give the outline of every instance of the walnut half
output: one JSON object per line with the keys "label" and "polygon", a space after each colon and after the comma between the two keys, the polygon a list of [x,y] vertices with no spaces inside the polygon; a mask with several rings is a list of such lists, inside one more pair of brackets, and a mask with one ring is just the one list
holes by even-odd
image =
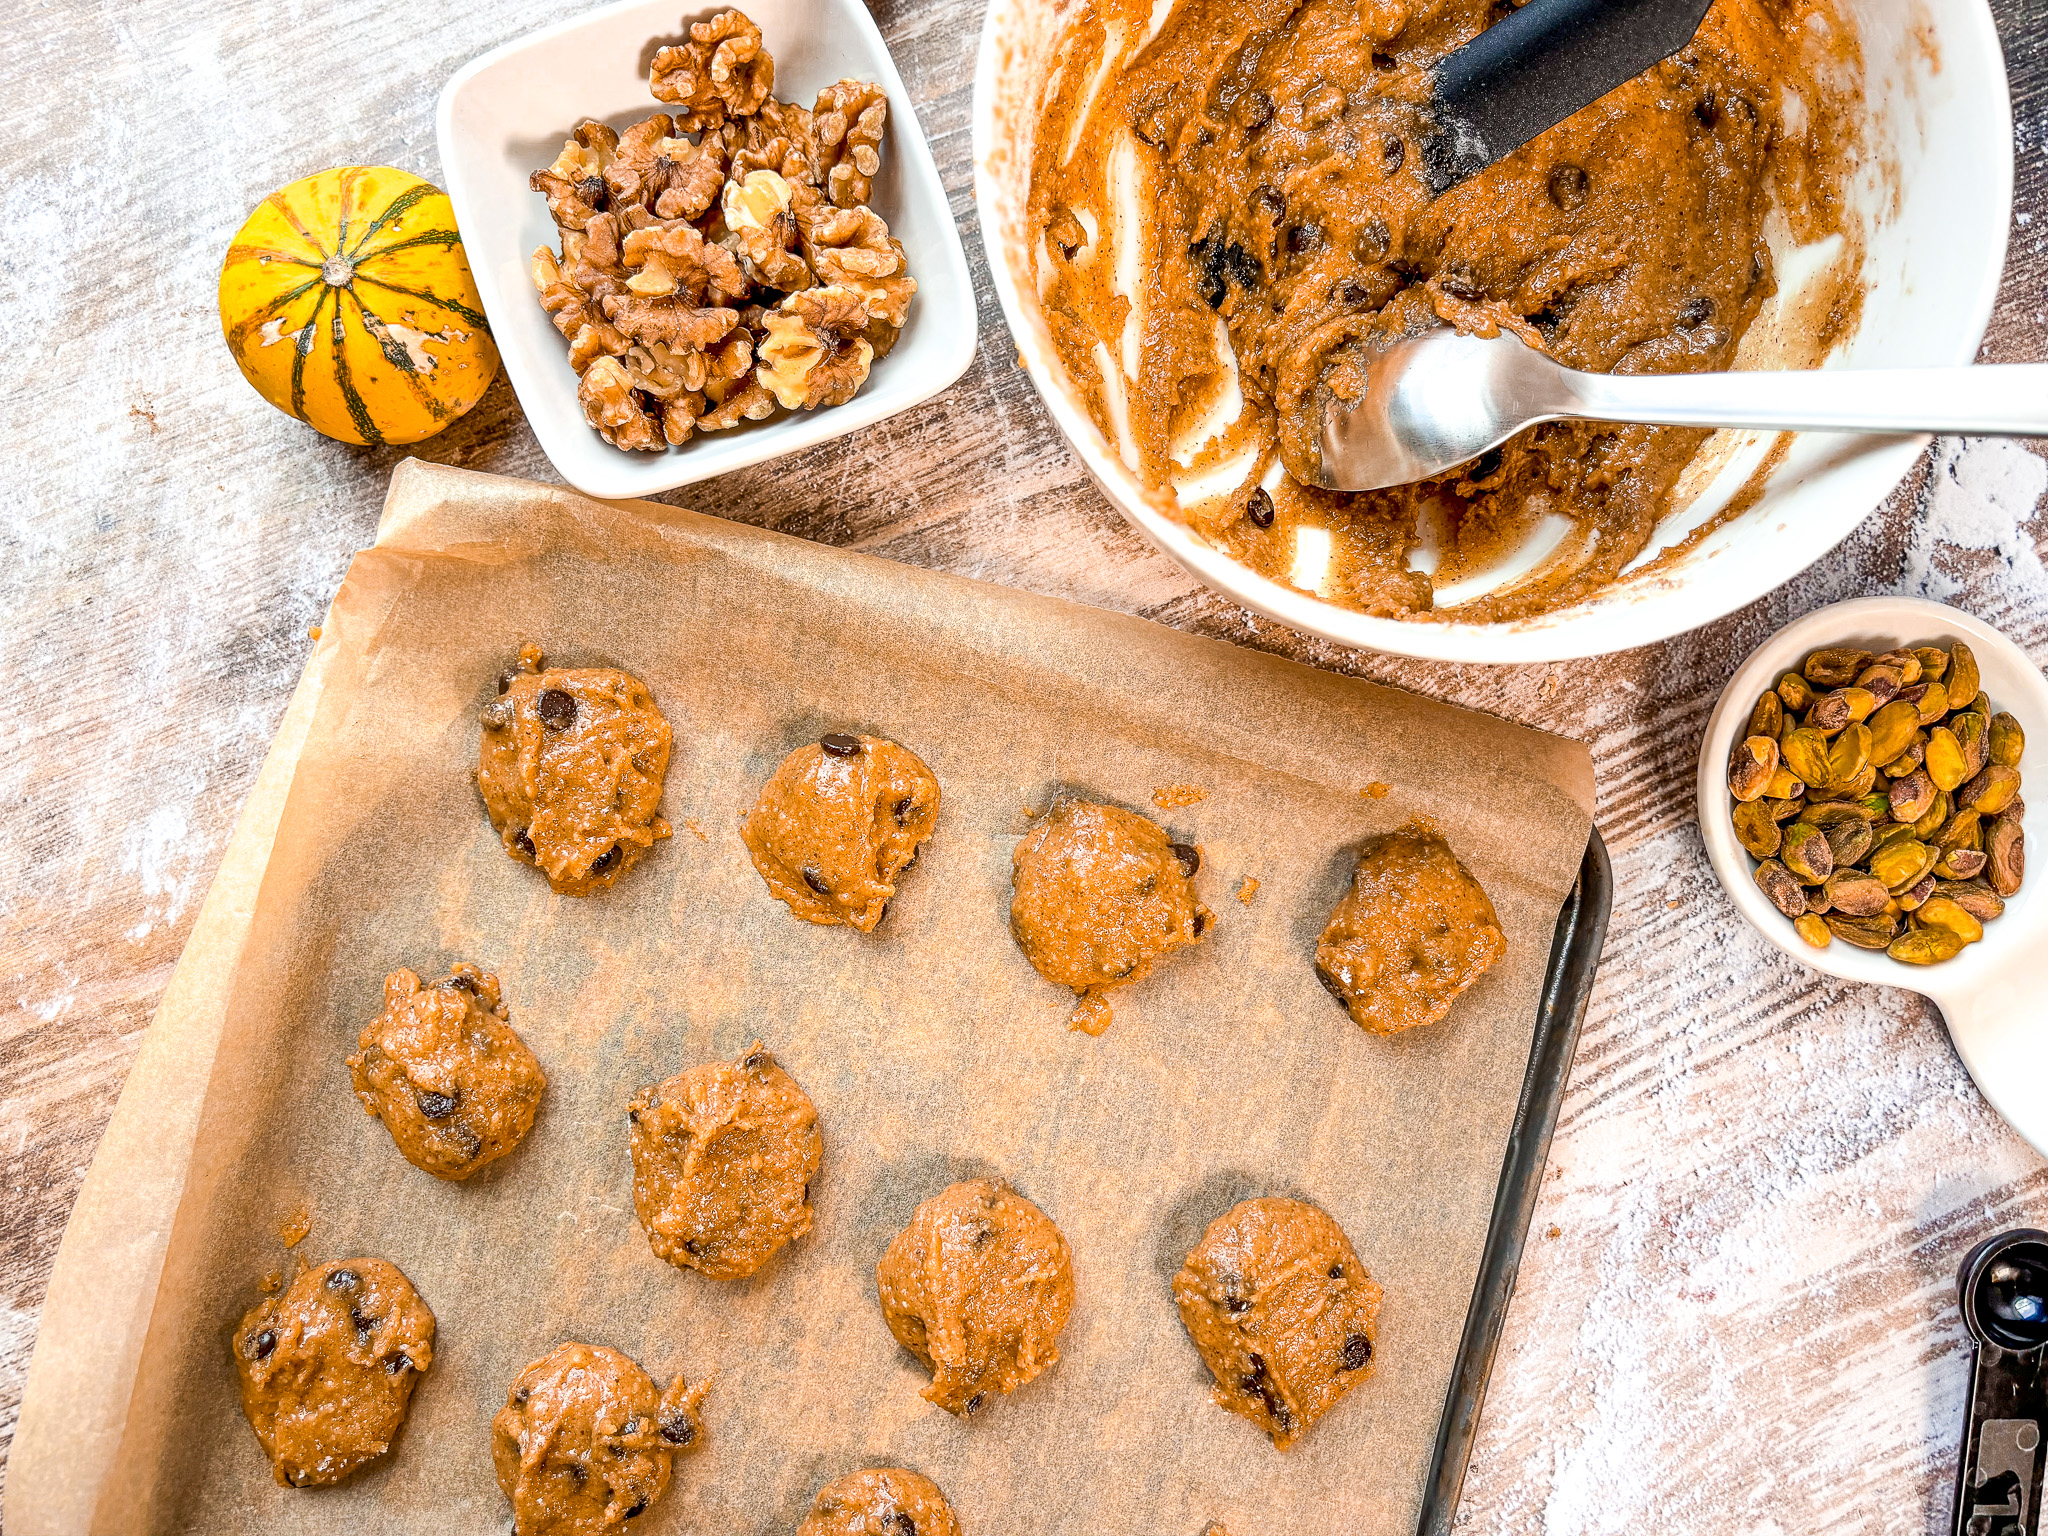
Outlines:
{"label": "walnut half", "polygon": [[626,364],[615,356],[599,356],[583,373],[578,396],[587,420],[609,444],[622,449],[658,452],[667,446],[659,419],[647,409],[646,401],[637,392]]}
{"label": "walnut half", "polygon": [[822,284],[845,287],[858,293],[873,319],[901,329],[918,284],[907,273],[903,246],[890,235],[882,219],[865,206],[843,209],[824,202],[814,190],[797,191],[793,205],[806,258]]}
{"label": "walnut half", "polygon": [[869,82],[845,78],[819,93],[812,118],[812,135],[824,189],[833,205],[846,209],[867,203],[880,165],[880,150],[887,118],[888,102],[880,87]]}
{"label": "walnut half", "polygon": [[860,294],[843,287],[823,287],[792,294],[763,316],[764,337],[757,349],[760,361],[755,371],[756,380],[787,409],[808,409],[841,404],[852,398],[866,380],[875,350],[864,334],[870,319]]}
{"label": "walnut half", "polygon": [[725,183],[722,196],[722,215],[738,246],[737,254],[748,277],[766,287],[789,293],[814,286],[812,272],[795,248],[799,235],[791,208],[792,190],[789,183],[773,170],[755,170]]}
{"label": "walnut half", "polygon": [[761,29],[737,9],[728,9],[706,21],[690,26],[688,42],[659,49],[651,62],[650,89],[656,99],[683,107],[676,120],[680,129],[693,132],[716,127],[728,117],[744,117],[757,112],[770,97],[774,78],[773,59],[764,48]]}

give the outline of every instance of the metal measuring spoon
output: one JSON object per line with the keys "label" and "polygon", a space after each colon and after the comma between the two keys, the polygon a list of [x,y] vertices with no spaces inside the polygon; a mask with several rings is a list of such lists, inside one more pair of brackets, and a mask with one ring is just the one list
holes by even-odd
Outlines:
{"label": "metal measuring spoon", "polygon": [[2048,1232],[2020,1228],[1994,1237],[1973,1248],[1958,1272],[1958,1296],[1964,1322],[1977,1347],[1952,1526],[1955,1536],[2032,1536],[2039,1529],[2042,1476],[2041,1439],[2048,1410]]}
{"label": "metal measuring spoon", "polygon": [[1528,426],[1562,419],[1755,429],[1910,433],[1928,431],[1990,435],[2048,436],[2048,364],[1912,369],[1765,371],[1625,376],[1571,371],[1507,333],[1484,339],[1444,327],[1343,355],[1357,381],[1350,399],[1338,399],[1326,383],[1317,389],[1319,473],[1296,476],[1332,490],[1363,491],[1422,480],[1468,461]]}

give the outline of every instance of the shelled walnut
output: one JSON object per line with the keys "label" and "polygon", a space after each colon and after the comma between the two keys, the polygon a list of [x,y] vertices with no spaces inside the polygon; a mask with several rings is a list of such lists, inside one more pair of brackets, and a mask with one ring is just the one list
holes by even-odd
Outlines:
{"label": "shelled walnut", "polygon": [[873,345],[863,335],[870,318],[858,294],[844,287],[832,286],[792,294],[763,318],[767,337],[761,344],[759,380],[787,409],[808,409],[844,403],[864,384],[874,355]]}
{"label": "shelled walnut", "polygon": [[887,100],[879,88],[871,83],[848,79],[826,88],[818,97],[813,114],[813,136],[818,148],[818,161],[824,175],[823,188],[832,203],[843,208],[866,204],[880,161],[880,148],[887,117]]}
{"label": "shelled walnut", "polygon": [[657,50],[649,74],[653,97],[671,106],[619,132],[593,120],[579,124],[550,165],[530,177],[558,229],[560,249],[535,251],[530,274],[540,303],[567,342],[585,416],[607,443],[631,451],[661,451],[694,435],[770,418],[780,409],[813,409],[846,402],[895,343],[916,291],[903,248],[867,203],[880,162],[889,104],[878,85],[844,78],[818,94],[814,110],[773,97],[774,64],[757,25],[735,9],[689,27],[685,41]]}

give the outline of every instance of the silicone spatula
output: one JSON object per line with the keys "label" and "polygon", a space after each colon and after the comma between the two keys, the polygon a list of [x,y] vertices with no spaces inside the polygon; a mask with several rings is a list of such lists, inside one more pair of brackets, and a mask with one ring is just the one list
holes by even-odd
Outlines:
{"label": "silicone spatula", "polygon": [[1433,192],[1439,195],[1679,50],[1692,40],[1712,0],[1530,0],[1441,61],[1433,69],[1431,103],[1434,126],[1422,139],[1423,167]]}

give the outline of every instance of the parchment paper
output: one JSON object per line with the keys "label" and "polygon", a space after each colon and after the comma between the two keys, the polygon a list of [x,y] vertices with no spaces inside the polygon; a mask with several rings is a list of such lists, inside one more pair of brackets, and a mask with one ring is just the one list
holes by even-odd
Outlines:
{"label": "parchment paper", "polygon": [[[712,1375],[707,1443],[638,1531],[792,1532],[822,1481],[863,1464],[904,1463],[937,1479],[971,1533],[1196,1532],[1216,1518],[1241,1536],[1412,1530],[1525,1066],[1552,926],[1587,842],[1593,775],[1583,746],[1137,620],[879,561],[652,504],[598,504],[566,491],[408,462],[395,475],[377,545],[357,558],[87,1182],[54,1275],[6,1492],[9,1531],[490,1531],[508,1523],[490,1463],[488,1422],[520,1367],[568,1336],[623,1348],[657,1377]],[[314,1218],[301,1256],[386,1255],[409,1274],[440,1319],[435,1360],[394,1458],[336,1491],[279,1489],[238,1411],[226,1341],[267,1271],[291,1269],[279,1223],[302,1201]],[[1386,1291],[1375,1373],[1288,1455],[1206,1400],[1207,1376],[1177,1320],[1168,1281],[1207,1222],[1237,1199],[1268,1191],[1309,1196],[1335,1214]],[[480,707],[524,639],[561,664],[621,664],[649,683],[677,732],[664,806],[678,833],[604,896],[565,899],[502,853],[471,784]],[[748,1282],[716,1283],[657,1261],[632,1216],[624,1107],[640,1085],[761,1038],[818,1103],[826,1147],[815,1230]],[[955,1178],[1000,1173],[1049,1211],[1074,1245],[1078,1300],[1057,1367],[965,1424],[920,1399],[925,1376],[880,1321],[872,1265],[918,1202]],[[1062,787],[1141,808],[1205,852],[1197,887],[1220,921],[1206,942],[1114,997],[1115,1025],[1097,1040],[1064,1028],[1072,997],[1035,976],[1006,931],[1011,847]],[[459,956],[493,968],[551,1086],[527,1144],[464,1186],[410,1168],[351,1096],[344,1059],[396,966],[432,974]],[[830,729],[891,735],[923,755],[944,788],[939,825],[875,936],[802,924],[767,895],[736,834],[738,814],[787,750]],[[1309,955],[1364,835],[1431,816],[1494,898],[1510,952],[1440,1026],[1382,1040],[1355,1028],[1315,981]],[[1208,791],[1198,804],[1160,811],[1151,791],[1182,783]]]}

